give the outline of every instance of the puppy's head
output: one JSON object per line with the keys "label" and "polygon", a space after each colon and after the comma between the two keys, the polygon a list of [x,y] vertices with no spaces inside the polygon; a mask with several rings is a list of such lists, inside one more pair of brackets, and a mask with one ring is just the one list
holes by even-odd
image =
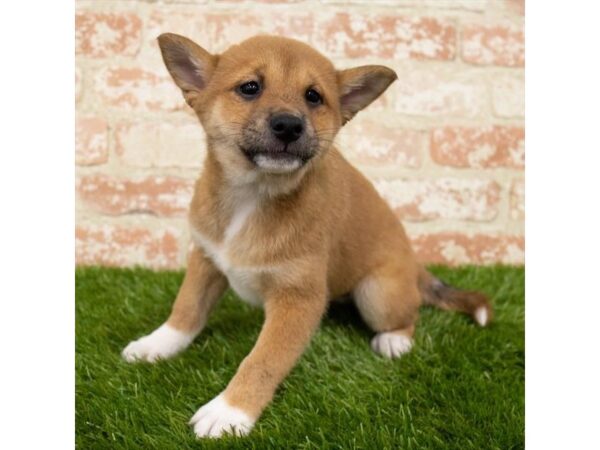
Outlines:
{"label": "puppy's head", "polygon": [[287,38],[260,36],[249,39],[219,55],[211,54],[187,38],[172,34],[163,34],[158,38],[164,62],[175,82],[181,89],[187,103],[194,109],[205,129],[210,149],[227,172],[237,175],[252,173],[281,174],[297,173],[319,159],[328,150],[341,126],[374,100],[397,78],[395,72],[383,66],[364,66],[337,72],[330,61],[309,46]]}

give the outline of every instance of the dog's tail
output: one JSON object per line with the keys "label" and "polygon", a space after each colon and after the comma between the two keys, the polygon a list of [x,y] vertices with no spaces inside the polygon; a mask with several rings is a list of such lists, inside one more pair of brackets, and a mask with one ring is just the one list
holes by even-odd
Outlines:
{"label": "dog's tail", "polygon": [[490,323],[493,317],[493,310],[487,296],[478,292],[460,290],[448,285],[434,276],[424,268],[421,268],[419,275],[419,289],[423,300],[423,304],[435,306],[444,310],[456,310],[471,316],[476,323],[483,327]]}

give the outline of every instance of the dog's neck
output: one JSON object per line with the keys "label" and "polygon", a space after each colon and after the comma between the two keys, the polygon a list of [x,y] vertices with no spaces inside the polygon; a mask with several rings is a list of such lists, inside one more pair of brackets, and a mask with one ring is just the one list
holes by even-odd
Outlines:
{"label": "dog's neck", "polygon": [[[227,233],[233,233],[236,229],[233,224],[258,213],[267,214],[271,217],[285,216],[290,210],[296,210],[298,204],[311,202],[308,198],[319,194],[322,182],[328,178],[323,172],[327,170],[328,153],[315,163],[309,162],[302,173],[296,173],[285,176],[269,174],[262,174],[246,170],[238,172],[227,170],[219,159],[214,148],[209,148],[204,163],[204,168],[201,176],[197,183],[194,197],[192,201],[190,216],[192,227],[210,239],[219,242],[227,238]],[[226,167],[238,167],[232,163]]]}

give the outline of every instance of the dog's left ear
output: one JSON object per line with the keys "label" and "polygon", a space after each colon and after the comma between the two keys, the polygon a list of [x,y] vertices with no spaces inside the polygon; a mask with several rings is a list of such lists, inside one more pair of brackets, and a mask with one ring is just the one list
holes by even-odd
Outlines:
{"label": "dog's left ear", "polygon": [[165,33],[158,36],[158,41],[164,62],[174,81],[182,91],[186,102],[191,106],[194,101],[207,85],[213,72],[218,60],[218,56],[211,54],[188,38],[178,35],[170,33]]}
{"label": "dog's left ear", "polygon": [[342,117],[342,125],[347,122],[359,111],[363,109],[371,103],[384,92],[391,83],[397,79],[397,74],[391,69],[384,66],[374,65],[368,65],[340,71],[338,71],[337,76],[340,95],[340,102]]}

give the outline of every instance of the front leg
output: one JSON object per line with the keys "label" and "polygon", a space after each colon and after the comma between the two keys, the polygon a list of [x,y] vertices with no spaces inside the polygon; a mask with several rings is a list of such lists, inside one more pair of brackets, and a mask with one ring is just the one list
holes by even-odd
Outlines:
{"label": "front leg", "polygon": [[187,347],[205,326],[209,312],[216,302],[222,295],[227,287],[227,280],[204,255],[202,251],[196,248],[189,254],[187,270],[181,287],[172,308],[172,312],[166,322],[150,334],[128,344],[122,352],[123,357],[127,362],[142,361],[154,362],[159,359],[165,359],[175,355]]}
{"label": "front leg", "polygon": [[242,363],[227,387],[220,395],[199,409],[190,421],[198,437],[218,437],[226,433],[243,435],[248,433],[264,409],[271,400],[277,387],[292,368],[308,344],[324,313],[326,306],[325,282],[314,286],[309,282],[300,287],[288,287],[274,290],[265,296],[265,322],[254,348]]}

